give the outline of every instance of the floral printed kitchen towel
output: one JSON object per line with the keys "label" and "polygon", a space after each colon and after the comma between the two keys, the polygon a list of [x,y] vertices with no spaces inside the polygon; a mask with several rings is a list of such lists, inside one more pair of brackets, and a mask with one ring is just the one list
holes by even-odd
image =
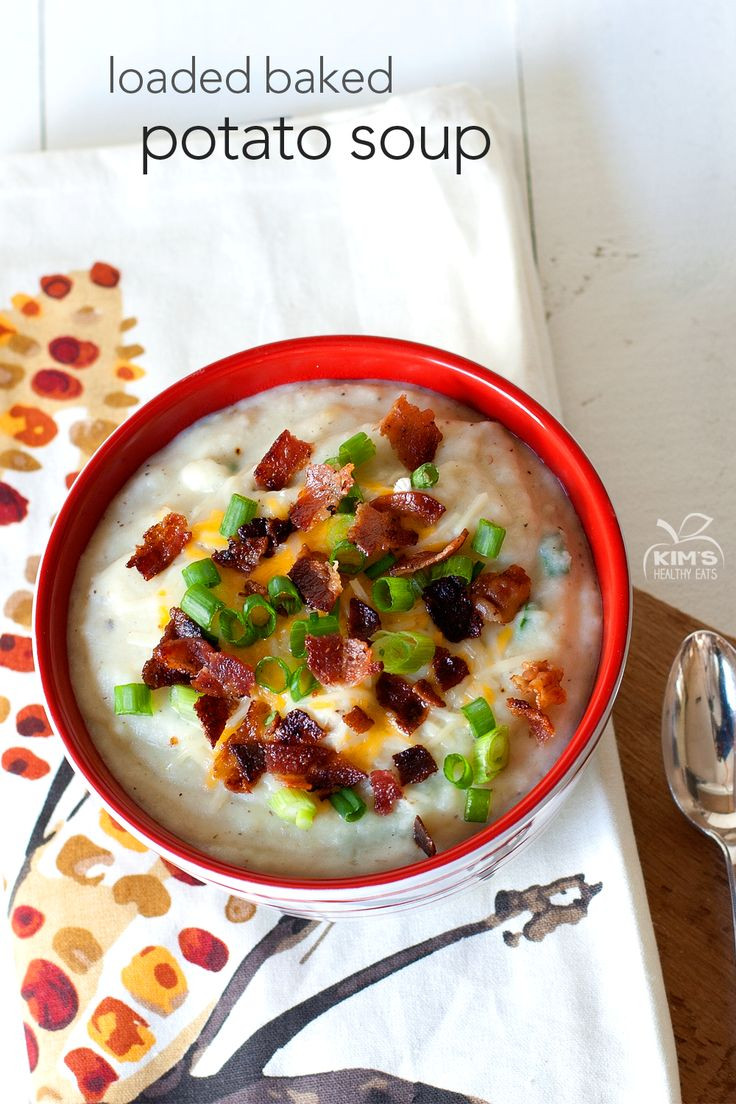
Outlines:
{"label": "floral printed kitchen towel", "polygon": [[[539,293],[505,132],[488,105],[471,89],[441,89],[400,97],[360,113],[376,125],[479,124],[493,134],[492,156],[457,175],[443,162],[352,162],[159,165],[143,179],[134,148],[12,157],[0,164],[0,307],[2,631],[0,638],[0,778],[5,824],[3,847],[10,938],[19,980],[4,995],[7,1100],[72,1103],[110,1102],[344,1104],[346,1100],[413,1104],[672,1101],[679,1098],[673,1044],[657,956],[611,732],[551,829],[491,880],[450,900],[414,913],[331,924],[284,917],[203,884],[162,861],[115,822],[73,776],[49,727],[33,665],[30,631],[34,579],[50,522],[81,465],[133,407],[185,373],[237,349],[304,333],[379,332],[450,348],[502,372],[554,408],[557,400]],[[24,1029],[31,1080],[17,1079],[15,1017]],[[356,122],[350,113],[320,118],[337,143]]]}

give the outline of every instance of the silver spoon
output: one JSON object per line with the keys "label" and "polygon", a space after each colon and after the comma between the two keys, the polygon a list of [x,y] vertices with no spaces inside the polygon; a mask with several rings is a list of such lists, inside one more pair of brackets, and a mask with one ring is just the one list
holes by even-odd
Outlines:
{"label": "silver spoon", "polygon": [[665,691],[662,722],[663,757],[669,786],[675,801],[683,813],[693,824],[719,844],[726,858],[735,932],[736,928],[736,723],[736,650],[721,635],[700,629],[685,638],[672,665]]}

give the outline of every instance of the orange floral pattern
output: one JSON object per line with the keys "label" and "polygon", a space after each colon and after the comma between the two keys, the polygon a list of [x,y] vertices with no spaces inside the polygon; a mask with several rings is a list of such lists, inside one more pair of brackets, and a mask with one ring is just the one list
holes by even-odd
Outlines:
{"label": "orange floral pattern", "polygon": [[106,997],[98,1005],[91,1016],[88,1025],[88,1032],[93,1041],[114,1058],[126,1062],[137,1062],[154,1046],[155,1039],[146,1021],[128,1005],[114,997]]}
{"label": "orange floral pattern", "polygon": [[[37,1098],[92,1103],[102,1100],[153,1052],[171,1044],[171,1030],[163,1031],[154,1024],[175,1022],[175,1058],[190,1042],[203,1006],[201,986],[193,1013],[185,1011],[191,994],[185,966],[211,977],[228,973],[229,950],[224,936],[204,927],[180,927],[168,921],[178,897],[180,913],[188,914],[183,898],[203,883],[156,857],[105,810],[89,806],[85,825],[72,820],[32,854],[31,865],[16,888],[10,919],[29,1022],[24,1025],[28,1057]],[[0,425],[5,441],[0,454],[0,528],[33,525],[38,548],[43,542],[43,532],[81,466],[139,401],[127,388],[145,375],[137,360],[145,350],[126,336],[137,320],[123,315],[120,270],[105,262],[96,262],[88,270],[42,276],[38,295],[17,293],[0,317]],[[0,633],[0,665],[7,677],[0,703],[0,734],[7,735],[0,762],[9,784],[21,786],[53,776],[62,759],[36,688],[31,639],[16,628],[30,629],[31,607],[39,557],[28,553],[2,601],[6,623]],[[215,891],[214,905],[206,903],[202,915],[212,914],[220,928],[252,918],[256,908]],[[155,923],[166,916],[171,944],[141,944],[135,923]],[[134,1100],[150,1076],[136,1077],[117,1100]],[[36,752],[43,743],[51,754]]]}
{"label": "orange floral pattern", "polygon": [[[97,261],[87,271],[42,275],[38,294],[16,293],[0,315],[0,399],[0,433],[6,438],[0,454],[0,494],[0,528],[37,521],[47,525],[81,466],[139,400],[125,388],[145,374],[134,360],[144,349],[122,338],[137,322],[123,314],[119,270],[108,262]],[[36,579],[34,573],[3,598],[3,612],[10,624],[0,634],[0,667],[20,675],[33,672],[32,640],[13,629],[13,624],[29,629],[33,593],[21,584]],[[8,698],[16,710],[15,739],[49,736],[51,732],[42,706],[28,702],[23,679],[8,680]],[[50,773],[50,762],[24,745],[5,746],[0,757],[0,768],[27,781],[38,781]],[[59,420],[60,411],[74,410],[73,421]],[[42,499],[35,500],[35,488],[42,492]]]}

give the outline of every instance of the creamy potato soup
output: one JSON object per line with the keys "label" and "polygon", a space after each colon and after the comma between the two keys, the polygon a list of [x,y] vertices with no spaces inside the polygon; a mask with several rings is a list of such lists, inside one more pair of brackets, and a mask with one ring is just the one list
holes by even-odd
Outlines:
{"label": "creamy potato soup", "polygon": [[350,876],[412,864],[459,842],[503,814],[539,781],[567,744],[584,709],[597,669],[601,626],[600,602],[591,556],[579,522],[559,483],[530,450],[500,425],[433,393],[382,383],[320,383],[281,387],[200,419],[149,460],[111,502],[80,561],[72,595],[69,644],[73,684],[89,730],[106,763],[139,805],[178,836],[213,856],[255,871],[299,878]]}

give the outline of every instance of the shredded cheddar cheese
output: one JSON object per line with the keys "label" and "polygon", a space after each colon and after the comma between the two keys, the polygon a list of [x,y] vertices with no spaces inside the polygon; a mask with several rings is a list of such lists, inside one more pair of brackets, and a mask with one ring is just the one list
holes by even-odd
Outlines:
{"label": "shredded cheddar cheese", "polygon": [[214,509],[206,519],[191,526],[192,538],[186,548],[187,554],[194,559],[201,558],[201,549],[211,550],[227,548],[228,541],[219,532],[224,515],[222,510]]}

